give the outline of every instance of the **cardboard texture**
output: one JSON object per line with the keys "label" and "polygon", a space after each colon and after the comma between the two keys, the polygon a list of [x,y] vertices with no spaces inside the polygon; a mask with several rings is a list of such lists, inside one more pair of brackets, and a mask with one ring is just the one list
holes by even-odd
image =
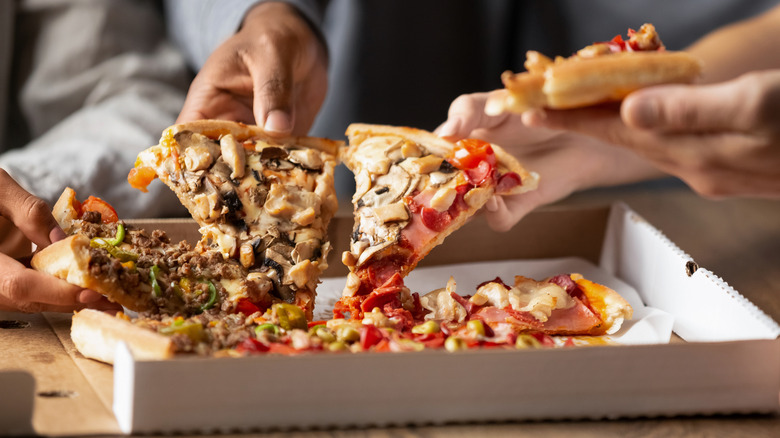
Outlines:
{"label": "cardboard texture", "polygon": [[[0,345],[10,345],[13,354],[0,355],[0,379],[14,379],[22,368],[36,379],[36,391],[63,391],[72,397],[46,398],[35,396],[34,430],[41,435],[70,435],[126,433],[246,431],[272,429],[365,425],[418,424],[496,420],[604,418],[726,413],[775,413],[780,411],[780,326],[712,273],[701,268],[657,230],[621,203],[608,208],[548,208],[532,213],[509,233],[493,233],[478,217],[433,250],[420,267],[493,260],[579,257],[633,286],[646,304],[674,315],[674,331],[683,341],[662,344],[523,351],[471,351],[454,354],[441,351],[410,353],[342,355],[260,356],[235,359],[184,358],[161,362],[133,360],[126,348],[120,348],[115,368],[81,357],[69,340],[67,315],[21,315],[33,322],[34,333],[0,330]],[[339,259],[352,231],[352,217],[336,217],[331,226],[332,251],[325,277],[335,278],[347,274]],[[197,240],[197,226],[192,220],[131,221],[140,227],[165,229],[173,240]],[[22,376],[13,396],[31,399],[29,378]],[[30,423],[22,414],[21,428]]]}

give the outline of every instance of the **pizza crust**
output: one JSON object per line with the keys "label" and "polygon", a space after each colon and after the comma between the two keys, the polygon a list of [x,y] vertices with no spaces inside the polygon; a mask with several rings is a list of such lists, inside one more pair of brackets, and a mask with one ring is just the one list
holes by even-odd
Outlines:
{"label": "pizza crust", "polygon": [[218,137],[231,134],[239,141],[251,139],[260,139],[271,144],[293,144],[313,148],[335,156],[339,155],[339,149],[343,146],[343,142],[322,138],[301,136],[279,137],[270,136],[260,127],[253,125],[247,125],[242,123],[222,120],[199,120],[171,126],[163,132],[161,143],[166,139],[172,139],[176,133],[184,131],[193,131],[211,137]]}
{"label": "pizza crust", "polygon": [[502,79],[506,89],[491,94],[485,107],[486,115],[497,115],[505,111],[521,113],[534,108],[568,109],[584,107],[606,102],[621,100],[632,92],[645,87],[664,84],[693,82],[700,74],[701,64],[697,58],[685,52],[650,51],[646,52],[626,52],[588,58],[576,57],[557,61],[542,72],[504,73]]}
{"label": "pizza crust", "polygon": [[62,240],[53,243],[37,253],[32,257],[31,266],[37,270],[54,276],[74,285],[93,290],[105,296],[110,300],[135,311],[151,311],[157,309],[151,299],[145,300],[129,295],[117,284],[102,279],[98,276],[91,275],[89,270],[90,254],[90,238],[80,234],[75,234]]}
{"label": "pizza crust", "polygon": [[156,360],[169,359],[174,356],[174,345],[170,337],[155,332],[135,325],[118,317],[112,316],[103,312],[91,309],[84,309],[74,314],[72,320],[71,337],[78,351],[86,357],[108,363],[113,365],[116,348],[119,342],[125,342],[136,360]]}

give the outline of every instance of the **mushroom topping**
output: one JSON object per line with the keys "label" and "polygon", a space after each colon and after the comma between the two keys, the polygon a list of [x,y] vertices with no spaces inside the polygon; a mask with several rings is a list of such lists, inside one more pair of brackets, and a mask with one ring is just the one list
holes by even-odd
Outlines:
{"label": "mushroom topping", "polygon": [[286,159],[288,155],[287,151],[284,148],[275,146],[269,146],[261,150],[261,154],[260,158],[263,160],[282,159]]}
{"label": "mushroom topping", "polygon": [[184,148],[184,160],[185,168],[190,171],[196,171],[208,168],[220,154],[219,146],[212,140],[201,134],[190,131],[182,131],[174,135],[176,142]]}
{"label": "mushroom topping", "polygon": [[296,150],[291,150],[289,153],[288,159],[294,163],[298,164],[302,167],[309,170],[320,170],[323,166],[323,162],[321,156],[316,150],[310,149],[300,149]]}
{"label": "mushroom topping", "polygon": [[367,262],[372,256],[378,253],[387,248],[395,243],[395,240],[387,240],[374,245],[369,247],[362,251],[359,256],[357,261],[356,266],[360,266]]}
{"label": "mushroom topping", "polygon": [[430,182],[432,186],[437,187],[446,183],[456,176],[456,174],[451,172],[447,173],[437,171],[429,173]]}
{"label": "mushroom topping", "polygon": [[320,245],[321,241],[318,239],[306,239],[308,240],[296,242],[295,247],[291,253],[291,258],[295,263],[299,263],[305,260],[312,260],[318,258],[320,254]]}
{"label": "mushroom topping", "polygon": [[406,193],[411,181],[411,175],[400,166],[392,166],[387,174],[377,178],[373,187],[362,196],[361,200],[363,206],[372,207],[390,204],[399,200]]}
{"label": "mushroom topping", "polygon": [[232,170],[230,178],[235,179],[243,177],[245,172],[246,159],[243,147],[239,145],[231,134],[227,134],[220,139],[220,143],[221,153],[224,161]]}
{"label": "mushroom topping", "polygon": [[186,171],[182,172],[183,174],[185,183],[189,191],[195,192],[199,191],[202,186],[202,181],[205,174],[204,170],[194,172]]}
{"label": "mushroom topping", "polygon": [[355,175],[356,187],[355,192],[353,196],[353,202],[357,202],[371,187],[372,182],[371,177],[368,171],[364,169]]}

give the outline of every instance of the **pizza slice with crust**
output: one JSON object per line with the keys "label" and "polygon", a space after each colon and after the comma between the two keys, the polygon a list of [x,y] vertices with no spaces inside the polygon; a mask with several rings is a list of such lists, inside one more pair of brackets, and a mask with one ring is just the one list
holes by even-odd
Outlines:
{"label": "pizza slice with crust", "polygon": [[[263,285],[248,278],[248,270],[235,260],[223,258],[219,251],[211,249],[204,251],[192,247],[186,242],[171,242],[164,231],[156,230],[150,232],[131,226],[120,220],[112,207],[100,198],[90,197],[83,202],[79,202],[74,191],[67,187],[53,208],[53,214],[68,237],[49,246],[34,255],[30,263],[34,268],[80,286],[94,290],[131,310],[148,314],[191,315],[206,313],[253,313],[271,306],[276,300]],[[246,302],[258,304],[248,308]]]}
{"label": "pizza slice with crust", "polygon": [[355,175],[356,189],[353,199],[355,223],[349,251],[343,254],[342,261],[350,270],[345,290],[334,310],[338,316],[347,314],[356,319],[376,306],[381,307],[388,300],[401,300],[410,308],[412,299],[404,294],[401,279],[409,273],[423,257],[474,214],[495,194],[506,195],[522,193],[536,188],[539,175],[527,171],[510,155],[497,146],[472,138],[453,143],[429,132],[413,128],[360,124],[353,124],[348,127],[349,146],[342,155],[342,160]]}
{"label": "pizza slice with crust", "polygon": [[326,257],[330,249],[327,233],[328,224],[338,207],[333,180],[333,175],[341,142],[311,137],[276,138],[269,136],[258,127],[227,121],[205,120],[172,126],[165,130],[159,144],[140,153],[127,181],[142,191],[155,178],[159,178],[173,190],[198,224],[203,237],[199,246],[218,250],[227,259],[237,260],[248,272],[249,278],[273,296],[286,302],[298,304],[310,315],[313,307],[315,290],[321,272],[327,268]]}

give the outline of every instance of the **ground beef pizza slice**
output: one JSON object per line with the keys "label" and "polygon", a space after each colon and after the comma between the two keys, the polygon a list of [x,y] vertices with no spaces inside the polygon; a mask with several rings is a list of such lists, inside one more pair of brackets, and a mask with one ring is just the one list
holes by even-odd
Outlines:
{"label": "ground beef pizza slice", "polygon": [[119,220],[111,205],[93,196],[82,202],[77,201],[74,190],[66,188],[52,211],[60,225],[70,236],[47,247],[34,255],[31,264],[35,268],[77,285],[94,290],[131,310],[148,314],[191,315],[206,313],[212,314],[251,313],[265,310],[277,301],[262,284],[252,280],[247,269],[235,260],[224,258],[218,250],[193,248],[186,242],[172,243],[164,232],[157,230],[149,232],[128,225]]}
{"label": "ground beef pizza slice", "polygon": [[[350,270],[346,288],[335,310],[337,315],[349,314],[353,318],[360,318],[376,306],[381,307],[390,301],[397,302],[403,288],[399,286],[399,280],[408,274],[430,250],[441,243],[445,237],[460,227],[495,194],[516,194],[537,188],[538,175],[527,171],[510,155],[497,146],[478,140],[468,139],[453,143],[428,132],[413,128],[358,124],[351,124],[348,129],[349,145],[341,158],[355,175],[357,188],[353,198],[355,222],[350,248],[341,259]],[[411,297],[400,297],[411,307]]]}
{"label": "ground beef pizza slice", "polygon": [[338,207],[333,180],[340,142],[310,137],[277,138],[266,135],[260,128],[233,122],[206,120],[172,126],[165,130],[159,144],[140,153],[135,167],[127,178],[132,185],[142,190],[157,176],[172,189],[200,226],[202,236],[201,247],[218,249],[226,259],[236,260],[249,272],[248,277],[261,288],[282,301],[298,304],[310,315],[313,308],[315,288],[320,274],[327,266],[326,257],[330,247],[326,232],[328,224]]}

